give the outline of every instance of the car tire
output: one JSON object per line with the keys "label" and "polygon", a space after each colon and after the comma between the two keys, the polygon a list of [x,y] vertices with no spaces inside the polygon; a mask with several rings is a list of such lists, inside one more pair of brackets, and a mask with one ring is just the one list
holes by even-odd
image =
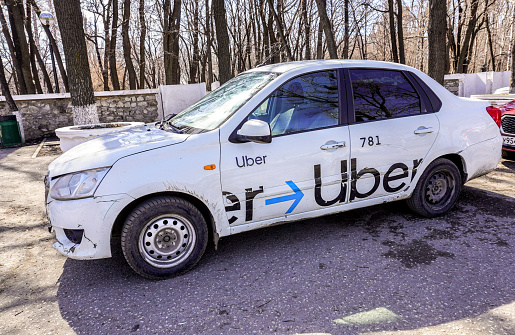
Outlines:
{"label": "car tire", "polygon": [[407,199],[407,203],[411,210],[425,217],[433,217],[441,215],[449,211],[455,204],[458,198],[462,188],[462,181],[460,172],[454,163],[448,159],[440,158],[432,162],[423,173],[415,188],[411,197]]}
{"label": "car tire", "polygon": [[172,196],[161,196],[146,200],[134,209],[127,218],[122,229],[121,238],[121,245],[124,256],[131,268],[141,276],[151,279],[167,279],[185,273],[194,267],[204,254],[208,240],[208,230],[205,219],[198,209],[189,202],[181,198]]}

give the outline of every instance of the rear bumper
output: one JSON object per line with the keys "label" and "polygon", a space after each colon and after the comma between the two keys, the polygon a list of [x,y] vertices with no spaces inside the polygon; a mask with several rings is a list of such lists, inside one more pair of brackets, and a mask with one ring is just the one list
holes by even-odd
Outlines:
{"label": "rear bumper", "polygon": [[468,177],[465,182],[489,173],[497,167],[497,165],[501,158],[502,138],[499,133],[499,135],[493,138],[473,145],[468,147],[460,153],[464,160],[466,173]]}

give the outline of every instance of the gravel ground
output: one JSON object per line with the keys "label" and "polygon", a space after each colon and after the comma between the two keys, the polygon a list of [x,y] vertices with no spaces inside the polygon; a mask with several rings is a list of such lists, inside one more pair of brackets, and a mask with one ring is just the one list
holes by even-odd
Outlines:
{"label": "gravel ground", "polygon": [[180,277],[163,281],[149,281],[136,276],[125,263],[116,240],[113,259],[78,261],[64,258],[51,248],[54,236],[48,232],[43,203],[44,186],[42,182],[47,166],[57,152],[48,149],[45,155],[31,158],[37,146],[27,146],[16,149],[0,149],[0,311],[0,334],[270,334],[490,334],[515,334],[515,267],[514,263],[515,229],[515,162],[502,160],[495,172],[467,184],[455,209],[441,218],[425,219],[412,215],[403,203],[394,203],[245,233],[221,239],[218,252],[210,249],[194,270]]}

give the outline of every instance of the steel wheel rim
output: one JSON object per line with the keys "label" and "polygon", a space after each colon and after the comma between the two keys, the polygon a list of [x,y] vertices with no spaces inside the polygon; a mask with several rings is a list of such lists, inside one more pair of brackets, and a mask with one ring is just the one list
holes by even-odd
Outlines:
{"label": "steel wheel rim", "polygon": [[447,205],[449,199],[451,199],[455,192],[455,180],[453,176],[449,172],[445,171],[436,171],[428,180],[426,184],[424,195],[427,204],[434,208],[442,208]]}
{"label": "steel wheel rim", "polygon": [[186,260],[192,252],[196,241],[196,233],[193,224],[183,216],[167,214],[159,217],[147,223],[140,233],[139,240],[139,251],[144,260],[151,265],[158,268],[168,268],[176,266]]}

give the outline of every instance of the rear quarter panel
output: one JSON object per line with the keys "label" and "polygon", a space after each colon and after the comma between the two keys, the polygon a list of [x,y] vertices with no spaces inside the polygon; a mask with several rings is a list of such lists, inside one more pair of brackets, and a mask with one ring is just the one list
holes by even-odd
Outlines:
{"label": "rear quarter panel", "polygon": [[466,175],[464,182],[487,173],[495,168],[500,159],[502,139],[500,135],[499,129],[489,114],[487,113],[486,108],[489,104],[488,102],[451,96],[446,96],[442,100],[443,106],[437,114],[440,122],[440,131],[433,147],[427,158],[426,162],[428,163],[437,158],[449,154],[460,154]]}

